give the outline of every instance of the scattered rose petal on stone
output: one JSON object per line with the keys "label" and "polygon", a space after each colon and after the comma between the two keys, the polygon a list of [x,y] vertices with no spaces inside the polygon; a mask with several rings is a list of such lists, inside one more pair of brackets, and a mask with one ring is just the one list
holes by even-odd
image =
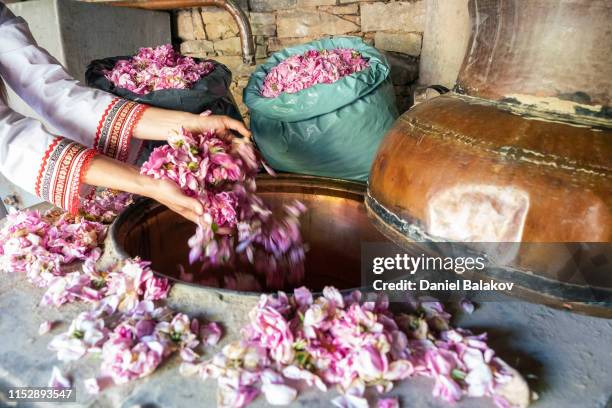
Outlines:
{"label": "scattered rose petal on stone", "polygon": [[42,322],[39,326],[38,333],[39,335],[43,335],[48,333],[50,332],[52,328],[54,323],[51,321],[47,321],[49,320]]}
{"label": "scattered rose petal on stone", "polygon": [[384,399],[379,399],[377,402],[377,408],[400,408],[399,400],[396,398],[382,398]]}
{"label": "scattered rose petal on stone", "polygon": [[275,406],[280,406],[289,405],[296,398],[297,394],[297,390],[287,385],[283,384],[276,384],[271,383],[262,385],[262,391],[268,403]]}
{"label": "scattered rose petal on stone", "polygon": [[475,308],[475,307],[474,303],[469,300],[464,298],[460,302],[460,306],[463,311],[469,314],[472,314]]}
{"label": "scattered rose petal on stone", "polygon": [[52,373],[48,386],[55,389],[71,388],[71,382],[69,378],[67,378],[57,366],[53,366]]}
{"label": "scattered rose petal on stone", "polygon": [[201,337],[203,342],[211,346],[216,345],[219,341],[223,333],[220,325],[216,322],[211,322],[201,327]]}

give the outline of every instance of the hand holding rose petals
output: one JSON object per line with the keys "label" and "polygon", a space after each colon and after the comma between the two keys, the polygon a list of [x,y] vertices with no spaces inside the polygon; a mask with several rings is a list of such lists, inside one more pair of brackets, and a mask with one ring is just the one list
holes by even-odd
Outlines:
{"label": "hand holding rose petals", "polygon": [[[203,270],[209,267],[230,266],[239,271],[242,265],[251,265],[259,279],[247,279],[248,274],[241,272],[224,276],[223,283],[229,287],[254,290],[262,286],[275,289],[283,288],[287,284],[297,284],[302,280],[304,271],[303,263],[305,254],[299,229],[299,217],[306,209],[299,201],[285,207],[285,213],[281,219],[273,217],[272,212],[255,192],[255,177],[259,168],[259,163],[252,144],[247,141],[211,132],[194,133],[182,128],[178,133],[169,137],[169,144],[155,149],[147,161],[142,165],[141,173],[163,180],[170,180],[178,186],[187,198],[196,199],[202,204],[204,214],[199,218],[196,234],[187,241],[191,249],[189,257],[190,262],[203,261]],[[219,286],[220,282],[210,281],[212,285]],[[259,285],[258,280],[262,280],[265,285]]]}

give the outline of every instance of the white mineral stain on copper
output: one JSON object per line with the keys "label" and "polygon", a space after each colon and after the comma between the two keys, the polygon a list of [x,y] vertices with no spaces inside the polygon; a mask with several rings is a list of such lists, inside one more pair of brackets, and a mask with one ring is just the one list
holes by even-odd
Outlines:
{"label": "white mineral stain on copper", "polygon": [[544,97],[522,94],[510,94],[505,96],[507,98],[514,99],[524,105],[539,107],[545,110],[548,110],[564,114],[576,114],[576,108],[579,108],[590,111],[594,113],[598,113],[602,111],[603,107],[600,105],[592,105],[577,103],[578,102],[548,96]]}
{"label": "white mineral stain on copper", "polygon": [[456,186],[437,192],[430,198],[427,207],[427,233],[439,237],[457,241],[474,242],[520,242],[529,205],[529,195],[523,190],[513,187],[504,187],[481,184],[469,184]]}

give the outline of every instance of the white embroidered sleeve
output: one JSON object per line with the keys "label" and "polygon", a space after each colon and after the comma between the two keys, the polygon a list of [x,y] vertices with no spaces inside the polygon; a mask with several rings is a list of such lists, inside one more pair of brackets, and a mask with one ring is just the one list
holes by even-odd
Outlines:
{"label": "white embroidered sleeve", "polygon": [[49,133],[40,122],[23,116],[15,112],[0,101],[0,171],[12,182],[46,200],[73,213],[78,212],[80,193],[83,187],[82,179],[84,172],[92,159],[98,152],[71,140],[55,136]]}
{"label": "white embroidered sleeve", "polygon": [[82,85],[68,74],[58,61],[37,45],[25,21],[13,15],[4,4],[0,3],[0,77],[42,117],[62,134],[85,146],[93,148],[106,155],[122,161],[135,161],[141,144],[139,140],[131,139],[134,128],[147,106],[115,97],[105,92],[92,89]]}

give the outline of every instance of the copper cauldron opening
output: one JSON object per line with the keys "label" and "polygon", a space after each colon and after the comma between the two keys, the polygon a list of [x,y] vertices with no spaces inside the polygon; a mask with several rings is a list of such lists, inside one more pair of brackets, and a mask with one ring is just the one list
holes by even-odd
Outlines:
{"label": "copper cauldron opening", "polygon": [[[304,285],[314,291],[320,291],[326,286],[334,286],[340,289],[357,288],[361,286],[361,242],[387,241],[368,218],[364,204],[365,184],[307,176],[281,175],[276,177],[262,176],[258,178],[258,194],[275,210],[280,210],[284,204],[297,199],[307,205],[308,211],[302,218],[302,232],[304,241],[309,247],[306,258]],[[151,200],[142,200],[131,206],[113,224],[110,235],[117,252],[123,257],[139,256],[152,262],[153,271],[179,282],[179,265],[183,265],[186,271],[197,274],[200,270],[200,265],[189,266],[187,240],[195,232],[195,225],[161,205]]]}

